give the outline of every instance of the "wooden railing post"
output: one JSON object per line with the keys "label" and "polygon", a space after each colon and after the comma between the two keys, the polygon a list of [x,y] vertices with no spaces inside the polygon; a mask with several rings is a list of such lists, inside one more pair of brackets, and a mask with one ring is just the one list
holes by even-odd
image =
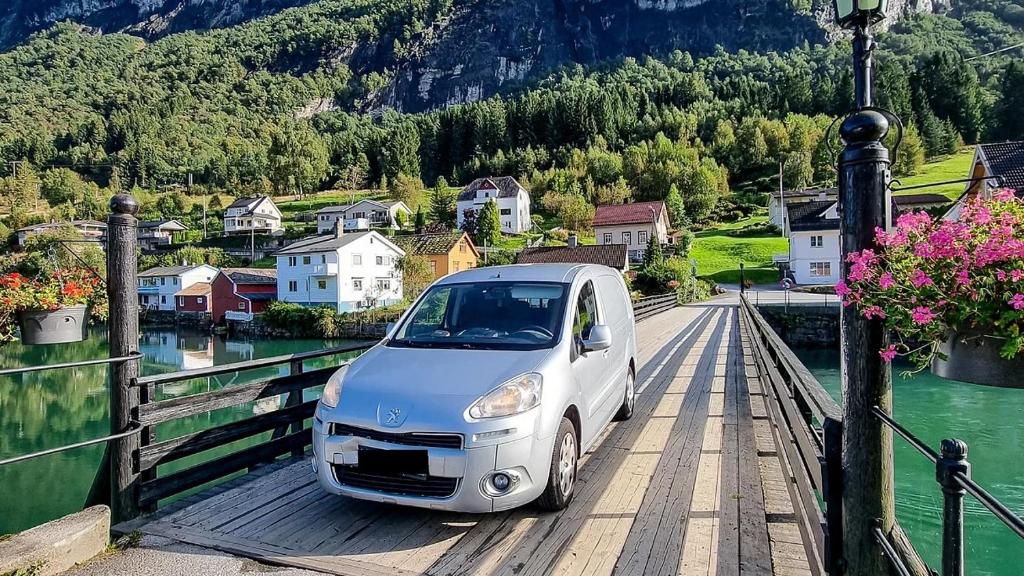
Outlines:
{"label": "wooden railing post", "polygon": [[[109,303],[109,357],[125,357],[135,352],[138,345],[139,329],[137,283],[137,219],[138,204],[129,194],[117,194],[110,202],[111,213],[108,218],[107,241],[107,288]],[[136,434],[113,440],[110,445],[111,508],[113,522],[119,522],[134,518],[139,514],[137,494],[138,482],[137,456],[141,438]],[[112,433],[120,433],[129,429],[138,416],[139,396],[135,381],[138,376],[138,360],[129,360],[112,364],[110,370],[110,416]]]}
{"label": "wooden railing post", "polygon": [[[304,391],[300,389],[290,393],[286,399],[285,408],[290,408],[302,404]],[[302,374],[304,368],[302,360],[297,360],[290,363],[290,371],[292,375]],[[304,422],[301,420],[296,420],[291,427],[291,433],[297,433],[303,430]],[[293,456],[298,457],[302,455],[304,451],[303,448],[297,448],[292,451]]]}

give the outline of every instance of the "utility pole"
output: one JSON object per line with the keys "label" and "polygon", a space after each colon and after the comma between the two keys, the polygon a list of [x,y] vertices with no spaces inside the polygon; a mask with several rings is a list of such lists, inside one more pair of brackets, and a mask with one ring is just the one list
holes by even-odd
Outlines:
{"label": "utility pole", "polygon": [[783,177],[784,161],[780,159],[779,164],[779,171],[778,176],[780,196],[782,227],[782,237],[785,238],[787,233],[787,217],[788,215],[786,209],[784,192]]}
{"label": "utility pole", "polygon": [[[891,532],[895,523],[892,432],[871,411],[876,405],[889,415],[892,410],[891,371],[879,353],[890,341],[882,319],[865,319],[851,308],[841,308],[841,370],[843,397],[842,469],[843,473],[843,558],[846,564],[845,576],[872,576],[889,572],[886,562],[873,535],[873,529],[877,524],[886,535]],[[853,53],[856,108],[841,124],[840,135],[845,146],[839,161],[839,207],[841,214],[841,276],[845,280],[847,273],[847,255],[874,247],[875,229],[887,227],[889,203],[890,156],[882,141],[889,130],[889,121],[885,114],[872,107],[872,54],[874,44],[870,31],[870,19],[857,21],[854,28]]]}

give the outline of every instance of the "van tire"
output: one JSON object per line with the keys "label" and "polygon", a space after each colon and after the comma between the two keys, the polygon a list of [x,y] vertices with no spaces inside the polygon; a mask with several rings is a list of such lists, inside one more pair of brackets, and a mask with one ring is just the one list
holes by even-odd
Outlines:
{"label": "van tire", "polygon": [[614,417],[614,421],[625,421],[630,419],[633,415],[635,403],[635,377],[631,368],[627,370],[627,383],[622,404]]}
{"label": "van tire", "polygon": [[[553,511],[561,510],[567,507],[572,500],[575,493],[579,452],[578,443],[578,437],[572,421],[563,416],[556,435],[551,460],[546,488],[535,503],[544,510]],[[567,491],[564,487],[566,479],[569,479]],[[566,477],[566,473],[572,474],[570,479]],[[563,455],[563,447],[567,449]]]}

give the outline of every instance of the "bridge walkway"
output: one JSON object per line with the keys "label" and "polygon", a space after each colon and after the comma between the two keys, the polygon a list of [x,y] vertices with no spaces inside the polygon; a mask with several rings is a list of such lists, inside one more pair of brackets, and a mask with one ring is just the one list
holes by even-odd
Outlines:
{"label": "bridge walkway", "polygon": [[[147,518],[122,527],[192,545],[189,549],[218,551],[276,565],[342,575],[449,574],[581,575],[754,574],[804,575],[811,572],[788,487],[793,481],[779,453],[778,431],[772,427],[739,310],[726,300],[675,308],[639,323],[640,365],[635,415],[630,421],[611,425],[597,445],[581,458],[576,498],[566,511],[545,514],[531,507],[484,516],[409,509],[325,495],[318,487],[306,460],[277,462],[215,489],[191,496]],[[116,557],[102,574],[121,574]],[[136,561],[123,573],[140,574]]]}

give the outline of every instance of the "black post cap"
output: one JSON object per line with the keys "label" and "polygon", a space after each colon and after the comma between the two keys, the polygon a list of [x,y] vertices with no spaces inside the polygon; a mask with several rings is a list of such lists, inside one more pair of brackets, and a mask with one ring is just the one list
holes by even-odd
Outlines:
{"label": "black post cap", "polygon": [[845,144],[865,143],[882,140],[889,131],[889,121],[884,114],[875,110],[857,110],[845,118],[840,127],[840,136]]}
{"label": "black post cap", "polygon": [[110,208],[113,213],[118,214],[126,214],[133,215],[137,214],[139,210],[139,206],[136,200],[130,195],[123,192],[112,197],[110,201]]}
{"label": "black post cap", "polygon": [[941,442],[941,454],[943,458],[960,460],[965,459],[968,453],[968,446],[964,441],[957,439],[943,439]]}

